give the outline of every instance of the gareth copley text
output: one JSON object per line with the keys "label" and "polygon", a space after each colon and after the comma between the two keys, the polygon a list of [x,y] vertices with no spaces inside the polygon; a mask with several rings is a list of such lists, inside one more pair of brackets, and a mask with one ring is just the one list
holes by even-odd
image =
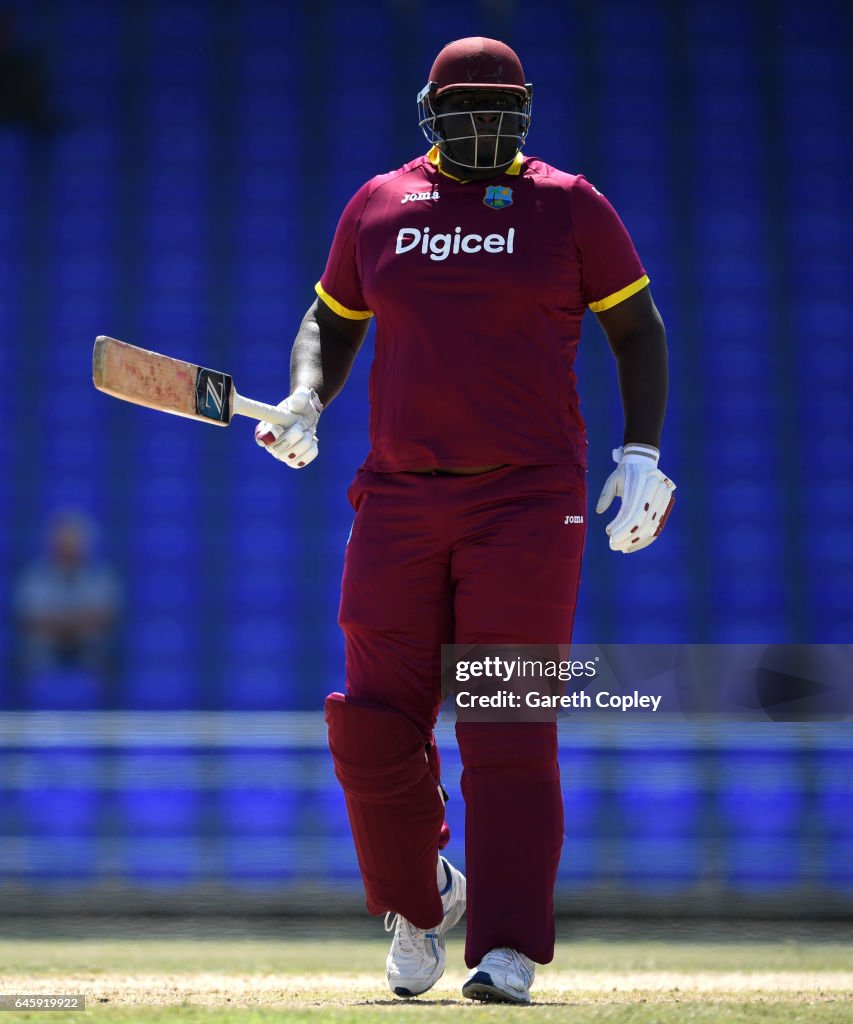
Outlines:
{"label": "gareth copley text", "polygon": [[484,709],[501,708],[518,709],[524,707],[538,709],[565,709],[580,710],[596,708],[609,711],[658,710],[663,696],[642,694],[636,690],[629,694],[617,694],[604,691],[592,695],[584,692],[558,695],[530,691],[522,695],[511,691],[501,690],[493,694],[475,694],[468,691],[461,691],[456,694],[456,705],[461,709]]}

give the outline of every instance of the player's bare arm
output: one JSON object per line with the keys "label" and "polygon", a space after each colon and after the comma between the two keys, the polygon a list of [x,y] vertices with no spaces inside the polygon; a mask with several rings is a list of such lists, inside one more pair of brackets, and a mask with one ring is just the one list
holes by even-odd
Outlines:
{"label": "player's bare arm", "polygon": [[341,391],[348,377],[357,354],[366,336],[370,321],[366,319],[351,319],[339,315],[318,297],[305,314],[294,343],[291,355],[291,387],[294,391],[299,387],[313,389],[325,407]]}
{"label": "player's bare arm", "polygon": [[291,394],[278,406],[297,416],[296,422],[288,428],[279,427],[267,422],[260,423],[255,432],[256,441],[280,461],[294,468],[304,468],[317,457],[319,451],[316,429],[321,411],[342,389],[351,370],[355,357],[365,338],[369,324],[366,319],[353,320],[339,315],[318,297],[304,315],[291,352]]}
{"label": "player's bare arm", "polygon": [[639,443],[650,445],[659,449],[668,393],[668,366],[665,327],[651,295],[650,289],[646,287],[629,298],[605,311],[596,314],[616,360],[625,423],[624,444]]}
{"label": "player's bare arm", "polygon": [[668,366],[665,328],[647,286],[624,301],[597,315],[616,359],[625,423],[623,446],[612,452],[618,467],[607,479],[597,504],[596,512],[605,512],[616,496],[621,498],[620,512],[607,526],[611,549],[630,554],[650,545],[661,532],[672,507],[675,486],[657,467],[668,389]]}

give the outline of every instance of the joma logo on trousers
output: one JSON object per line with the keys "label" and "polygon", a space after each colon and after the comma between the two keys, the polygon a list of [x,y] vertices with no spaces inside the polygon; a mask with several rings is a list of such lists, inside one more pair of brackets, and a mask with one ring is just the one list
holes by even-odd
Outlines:
{"label": "joma logo on trousers", "polygon": [[452,254],[471,254],[481,252],[493,254],[505,252],[512,254],[514,250],[515,229],[511,227],[505,235],[495,233],[484,236],[474,233],[462,235],[462,228],[457,226],[452,233],[430,234],[430,228],[402,228],[398,231],[395,253],[400,254],[419,249],[420,253],[428,256],[432,261],[442,261]]}

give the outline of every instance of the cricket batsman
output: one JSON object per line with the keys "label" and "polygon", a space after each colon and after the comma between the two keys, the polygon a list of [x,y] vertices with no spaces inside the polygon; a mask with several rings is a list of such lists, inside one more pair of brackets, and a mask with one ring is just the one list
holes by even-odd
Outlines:
{"label": "cricket batsman", "polygon": [[585,310],[596,314],[615,357],[624,413],[624,438],[595,510],[604,513],[618,496],[620,509],[606,528],[613,551],[634,554],[657,539],[672,505],[674,484],[657,468],[668,382],[665,332],[642,265],[618,214],[592,183],[522,153],[531,120],[532,89],[515,52],[503,42],[480,37],[455,40],[439,51],[419,98],[420,125],[431,147],[426,154],[361,186],[342,213],[315,299],[302,321],[291,354],[291,394],[281,405],[299,417],[291,428],[260,423],[255,439],[284,464],[301,469],[318,456],[317,427],[321,411],[341,391],[373,317],[376,321],[375,356],[370,378],[370,450],[347,494],[356,514],[345,557],[339,620],[347,641],[345,693],[332,693],[325,701],[330,751],[346,802],[369,912],[383,915],[395,932],[386,964],[389,986],[401,998],[426,993],[445,972],[445,935],[468,908],[465,959],[471,973],[461,992],[471,999],[528,1005],[536,965],[552,961],[555,941],[553,893],[565,829],[554,722],[457,722],[456,733],[462,760],[467,880],[441,853],[449,840],[433,729],[440,705],[441,644],[564,644],[570,641],[584,547],[586,442],[573,365]]}

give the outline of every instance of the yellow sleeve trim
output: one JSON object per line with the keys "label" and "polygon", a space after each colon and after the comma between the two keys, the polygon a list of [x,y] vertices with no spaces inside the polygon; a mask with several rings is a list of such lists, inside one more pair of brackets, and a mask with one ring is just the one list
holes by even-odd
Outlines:
{"label": "yellow sleeve trim", "polygon": [[589,308],[596,313],[608,310],[637,293],[649,284],[649,279],[647,275],[643,275],[641,278],[618,291],[598,301],[589,304]]}
{"label": "yellow sleeve trim", "polygon": [[368,319],[374,315],[372,311],[357,311],[351,310],[341,304],[327,293],[319,281],[315,286],[315,290],[317,294],[336,314],[347,319],[356,320]]}

